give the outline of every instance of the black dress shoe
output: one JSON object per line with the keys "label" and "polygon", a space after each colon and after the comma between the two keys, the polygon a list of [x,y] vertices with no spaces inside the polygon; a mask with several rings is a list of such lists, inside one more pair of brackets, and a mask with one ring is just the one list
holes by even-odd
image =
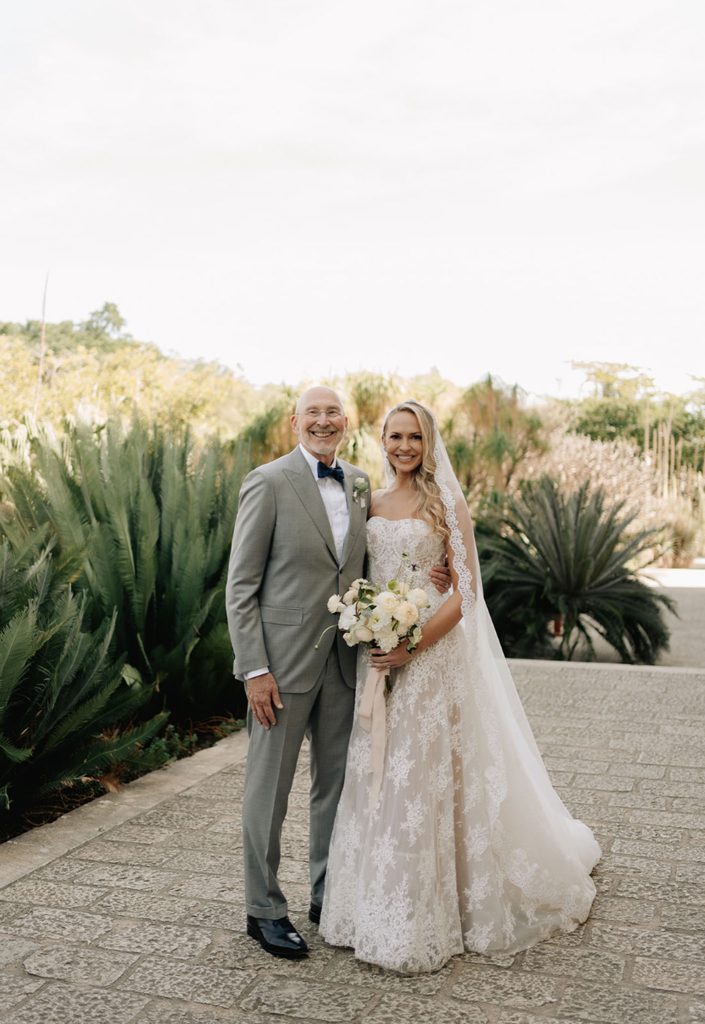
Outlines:
{"label": "black dress shoe", "polygon": [[320,925],[320,919],[321,915],[322,907],[312,902],[311,902],[308,914],[309,920],[316,925]]}
{"label": "black dress shoe", "polygon": [[257,940],[266,951],[275,956],[291,959],[296,959],[304,957],[308,954],[308,947],[306,943],[296,930],[287,917],[273,920],[258,918],[247,915],[247,934]]}

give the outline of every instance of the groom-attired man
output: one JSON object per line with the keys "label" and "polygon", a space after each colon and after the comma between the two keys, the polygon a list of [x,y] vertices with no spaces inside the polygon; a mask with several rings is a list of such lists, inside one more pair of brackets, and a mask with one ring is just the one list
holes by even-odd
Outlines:
{"label": "groom-attired man", "polygon": [[249,743],[243,812],[247,932],[272,954],[295,959],[307,954],[307,945],[288,919],[287,904],[278,881],[281,830],[303,736],[309,736],[311,756],[310,843],[311,921],[319,922],[329,843],[343,781],[347,748],[353,716],[356,652],[345,644],[338,629],[328,630],[317,650],[315,645],[323,630],[337,620],[326,610],[329,595],[344,592],[352,581],[364,574],[366,502],[359,492],[369,488],[365,473],[335,456],[348,422],[339,396],[328,387],[316,386],[301,395],[291,422],[300,443],[291,453],[251,472],[243,483],[234,531],[226,594],[228,620],[235,657],[234,674],[247,682]]}

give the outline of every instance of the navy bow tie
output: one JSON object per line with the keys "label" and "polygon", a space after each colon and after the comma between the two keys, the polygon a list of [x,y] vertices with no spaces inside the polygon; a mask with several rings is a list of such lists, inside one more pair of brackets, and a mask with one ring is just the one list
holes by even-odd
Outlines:
{"label": "navy bow tie", "polygon": [[340,466],[330,467],[319,461],[317,465],[317,472],[318,478],[332,477],[342,485],[344,485],[344,472]]}

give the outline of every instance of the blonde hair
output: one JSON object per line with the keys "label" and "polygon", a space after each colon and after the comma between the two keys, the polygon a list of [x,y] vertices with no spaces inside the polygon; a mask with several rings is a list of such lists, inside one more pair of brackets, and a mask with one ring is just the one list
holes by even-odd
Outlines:
{"label": "blonde hair", "polygon": [[[415,400],[408,400],[398,404],[387,413],[382,428],[382,441],[385,438],[389,421],[394,414],[407,411],[416,417],[422,438],[422,460],[411,481],[417,492],[418,498],[417,509],[420,515],[446,543],[451,533],[446,523],[444,506],[436,479],[435,438],[436,426],[434,417],[430,410]],[[396,476],[396,469],[387,461],[390,471]]]}

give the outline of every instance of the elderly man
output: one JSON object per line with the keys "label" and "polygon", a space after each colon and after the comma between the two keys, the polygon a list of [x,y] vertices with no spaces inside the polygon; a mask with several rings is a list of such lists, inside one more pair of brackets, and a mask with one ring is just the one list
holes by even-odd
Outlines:
{"label": "elderly man", "polygon": [[291,958],[306,956],[307,945],[288,919],[286,902],[277,878],[280,856],[280,834],[303,736],[309,736],[311,755],[310,844],[311,921],[319,922],[329,843],[344,776],[346,753],[353,715],[356,651],[347,647],[337,629],[327,631],[318,649],[315,644],[325,628],[337,620],[326,609],[329,596],[343,591],[364,572],[367,477],[361,470],[335,457],[347,424],[342,401],[331,388],[316,386],[301,395],[291,422],[300,443],[291,453],[251,472],[243,483],[233,539],[226,594],[229,628],[235,654],[235,676],[247,680],[249,744],[243,814],[247,932],[273,955]]}

